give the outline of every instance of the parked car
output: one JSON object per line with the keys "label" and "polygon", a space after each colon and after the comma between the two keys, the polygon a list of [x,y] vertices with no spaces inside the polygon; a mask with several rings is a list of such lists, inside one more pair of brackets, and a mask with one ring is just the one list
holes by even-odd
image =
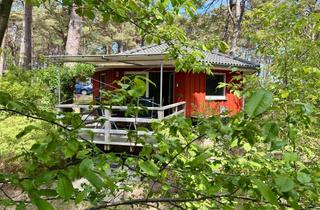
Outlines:
{"label": "parked car", "polygon": [[78,94],[87,95],[92,94],[93,89],[92,84],[83,82],[77,82],[75,86],[75,93]]}

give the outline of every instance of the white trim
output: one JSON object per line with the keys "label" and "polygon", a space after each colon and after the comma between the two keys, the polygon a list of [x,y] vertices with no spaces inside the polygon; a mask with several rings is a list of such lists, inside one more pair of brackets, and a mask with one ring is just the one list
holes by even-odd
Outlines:
{"label": "white trim", "polygon": [[[223,90],[223,95],[207,95],[205,96],[205,100],[226,100],[226,87],[224,87]],[[226,73],[216,72],[218,73],[214,73],[213,77],[215,75],[223,75],[224,77],[224,83],[226,83]],[[207,80],[207,76],[209,75],[206,75],[206,82]],[[207,88],[207,83],[205,84],[206,86]]]}
{"label": "white trim", "polygon": [[160,107],[164,106],[163,105],[163,65],[161,62],[160,67],[160,94],[159,92],[160,100]]}
{"label": "white trim", "polygon": [[146,90],[145,97],[149,97],[149,72],[137,71],[126,71],[125,70],[124,75],[128,75],[141,74],[139,75],[144,74],[147,79],[146,82]]}

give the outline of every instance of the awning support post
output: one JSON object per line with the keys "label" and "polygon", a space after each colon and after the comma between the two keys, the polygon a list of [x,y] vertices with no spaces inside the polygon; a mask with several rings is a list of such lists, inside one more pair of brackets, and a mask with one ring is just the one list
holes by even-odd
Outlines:
{"label": "awning support post", "polygon": [[161,61],[160,68],[160,107],[164,106],[163,105],[163,64]]}

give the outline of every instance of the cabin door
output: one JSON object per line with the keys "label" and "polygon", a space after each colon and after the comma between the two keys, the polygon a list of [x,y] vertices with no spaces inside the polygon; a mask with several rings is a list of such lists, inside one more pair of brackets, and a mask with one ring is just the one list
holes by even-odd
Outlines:
{"label": "cabin door", "polygon": [[[163,72],[163,106],[174,103],[173,102],[173,72]],[[160,104],[160,72],[149,72],[149,79],[156,85],[149,83],[149,98],[151,98],[153,99],[155,103]]]}

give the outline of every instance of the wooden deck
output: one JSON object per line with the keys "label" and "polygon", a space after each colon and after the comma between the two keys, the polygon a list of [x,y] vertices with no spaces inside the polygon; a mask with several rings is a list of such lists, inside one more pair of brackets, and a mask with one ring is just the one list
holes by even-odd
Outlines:
{"label": "wooden deck", "polygon": [[[94,133],[94,137],[93,142],[101,145],[105,145],[107,150],[109,146],[141,146],[141,144],[134,142],[130,142],[128,138],[128,133],[131,131],[135,131],[138,136],[144,136],[146,140],[151,142],[155,141],[152,136],[153,132],[150,128],[150,124],[155,121],[166,119],[178,115],[185,115],[186,111],[186,102],[180,102],[161,107],[144,107],[148,111],[142,116],[135,116],[129,117],[124,114],[129,108],[126,106],[104,106],[79,105],[73,104],[61,104],[56,107],[60,110],[67,109],[72,109],[82,115],[82,119],[86,127],[82,128],[79,135],[83,138],[90,139],[90,133]],[[146,128],[146,131],[137,131],[138,126]]]}

